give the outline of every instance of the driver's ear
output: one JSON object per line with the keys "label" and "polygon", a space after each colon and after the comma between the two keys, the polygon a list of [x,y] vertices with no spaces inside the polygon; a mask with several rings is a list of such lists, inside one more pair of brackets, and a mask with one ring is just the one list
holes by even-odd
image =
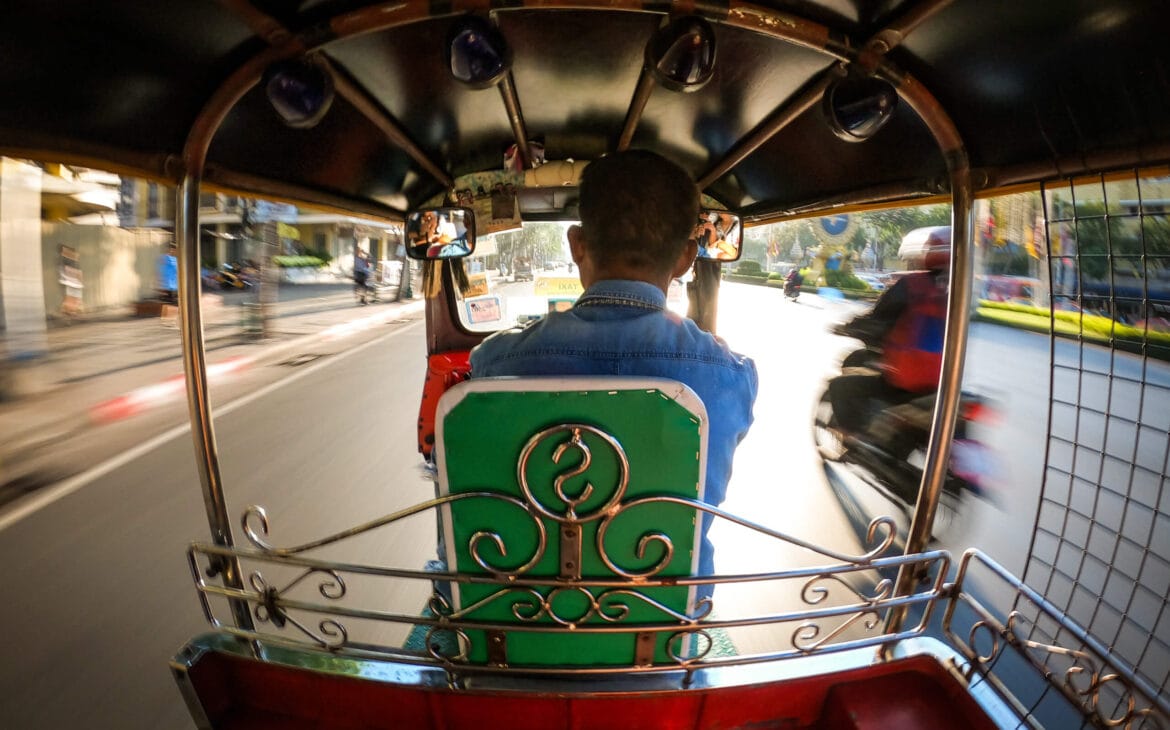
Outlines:
{"label": "driver's ear", "polygon": [[688,271],[693,265],[697,255],[698,249],[698,241],[692,238],[688,240],[684,250],[675,264],[672,274],[672,278],[676,278],[680,277]]}
{"label": "driver's ear", "polygon": [[575,264],[580,265],[584,256],[584,251],[585,247],[582,226],[574,224],[567,229],[566,234],[569,244],[571,257]]}

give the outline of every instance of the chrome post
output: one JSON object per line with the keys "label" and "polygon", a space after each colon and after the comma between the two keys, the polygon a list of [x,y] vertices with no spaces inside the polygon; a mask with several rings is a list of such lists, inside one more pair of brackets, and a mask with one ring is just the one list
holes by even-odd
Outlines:
{"label": "chrome post", "polygon": [[[922,477],[914,514],[905,544],[905,555],[922,552],[930,541],[936,509],[949,466],[951,447],[961,395],[963,364],[965,359],[973,281],[974,194],[969,160],[959,132],[940,104],[918,80],[908,75],[900,75],[887,66],[877,72],[897,86],[900,99],[913,109],[935,138],[946,163],[952,198],[952,247],[946,323],[940,377]],[[911,565],[900,567],[894,588],[894,597],[909,595],[924,576]],[[886,631],[895,634],[900,631],[907,614],[906,606],[898,606],[891,610],[886,619]],[[927,604],[922,622],[929,620],[933,604]],[[891,643],[882,648],[882,654],[888,657]]]}
{"label": "chrome post", "polygon": [[[923,474],[913,517],[905,544],[905,555],[925,551],[931,538],[936,509],[947,474],[961,396],[963,368],[968,337],[969,317],[973,285],[973,234],[974,228],[973,189],[965,155],[951,165],[950,177],[952,190],[952,250],[948,296],[947,319],[940,377]],[[895,596],[908,595],[924,577],[910,565],[904,565],[899,571],[894,591]],[[906,616],[906,606],[899,606],[892,610],[887,620],[886,632],[899,633]],[[928,618],[933,604],[927,606],[924,621]]]}
{"label": "chrome post", "polygon": [[[219,468],[217,450],[210,408],[200,304],[201,296],[201,269],[198,213],[200,184],[199,177],[188,169],[177,190],[176,231],[179,254],[179,315],[190,422],[199,473],[213,544],[229,548],[234,545]],[[216,567],[222,575],[225,586],[243,590],[241,567],[237,558],[220,558]],[[249,630],[254,627],[247,601],[230,600],[231,607],[238,627]]]}

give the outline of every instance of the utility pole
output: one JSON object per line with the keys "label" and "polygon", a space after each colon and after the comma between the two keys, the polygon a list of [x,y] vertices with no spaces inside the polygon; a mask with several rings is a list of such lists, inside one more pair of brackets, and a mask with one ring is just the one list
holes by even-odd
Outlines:
{"label": "utility pole", "polygon": [[271,308],[277,297],[277,283],[275,269],[272,265],[272,252],[279,243],[277,224],[271,217],[270,205],[258,205],[259,201],[244,199],[242,203],[241,218],[244,235],[248,242],[259,244],[256,284],[257,292],[255,301],[244,302],[244,329],[246,334],[256,339],[266,339],[269,335],[269,319]]}
{"label": "utility pole", "polygon": [[277,250],[279,246],[278,225],[276,221],[268,220],[262,224],[260,235],[260,241],[262,245],[257,285],[258,289],[257,299],[259,304],[260,330],[260,339],[267,339],[270,334],[269,318],[277,298],[279,280],[277,268],[272,264],[273,251]]}

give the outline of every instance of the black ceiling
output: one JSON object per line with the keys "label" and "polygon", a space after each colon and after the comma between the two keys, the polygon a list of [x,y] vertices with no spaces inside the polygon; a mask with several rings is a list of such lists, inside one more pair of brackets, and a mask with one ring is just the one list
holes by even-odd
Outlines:
{"label": "black ceiling", "polygon": [[[917,28],[888,57],[924,85],[954,120],[972,163],[993,181],[1026,179],[1028,169],[1075,172],[1086,160],[1111,159],[1121,164],[1167,162],[1162,150],[1170,141],[1170,3],[1130,0],[1067,0],[1056,4],[1013,0],[953,0]],[[8,0],[0,32],[0,148],[101,155],[127,164],[178,156],[200,109],[232,71],[266,47],[232,1],[192,0],[146,3],[135,0]],[[513,78],[529,136],[543,138],[548,159],[590,159],[611,148],[619,136],[639,75],[644,46],[663,16],[650,11],[524,9],[521,2],[500,2],[493,16],[514,50]],[[499,167],[513,132],[499,91],[462,88],[445,70],[442,48],[452,18],[448,15],[328,43],[324,52],[392,115],[426,156],[453,175]],[[209,153],[214,168],[360,202],[404,208],[441,191],[442,185],[341,98],[315,130],[284,128],[255,88],[230,112]],[[852,145],[834,138],[814,107],[707,189],[730,206],[766,214],[855,190],[894,185],[930,193],[945,173],[945,163],[922,122],[903,104],[890,124],[872,141]],[[742,138],[834,61],[828,55],[715,21],[718,55],[714,79],[697,93],[654,90],[631,144],[661,150],[701,176]],[[772,0],[770,7],[826,25],[855,47],[922,3]],[[372,3],[265,0],[251,3],[294,33],[327,27],[328,18]]]}

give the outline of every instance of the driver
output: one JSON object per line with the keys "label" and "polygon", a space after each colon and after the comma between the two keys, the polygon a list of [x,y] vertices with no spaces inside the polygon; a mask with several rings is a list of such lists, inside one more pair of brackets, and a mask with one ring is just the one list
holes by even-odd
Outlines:
{"label": "driver", "polygon": [[[570,310],[552,313],[526,327],[498,332],[471,352],[472,377],[543,375],[621,375],[666,377],[690,386],[706,405],[709,421],[709,444],[704,501],[718,506],[725,498],[735,448],[749,429],[758,382],[754,361],[731,351],[721,340],[665,308],[667,291],[672,279],[688,272],[696,256],[697,243],[692,236],[699,210],[699,191],[688,174],[676,164],[648,151],[623,151],[598,159],[584,169],[579,188],[580,223],[567,231],[572,256],[585,291]],[[714,575],[713,549],[706,535],[712,518],[704,512],[699,575]]]}

